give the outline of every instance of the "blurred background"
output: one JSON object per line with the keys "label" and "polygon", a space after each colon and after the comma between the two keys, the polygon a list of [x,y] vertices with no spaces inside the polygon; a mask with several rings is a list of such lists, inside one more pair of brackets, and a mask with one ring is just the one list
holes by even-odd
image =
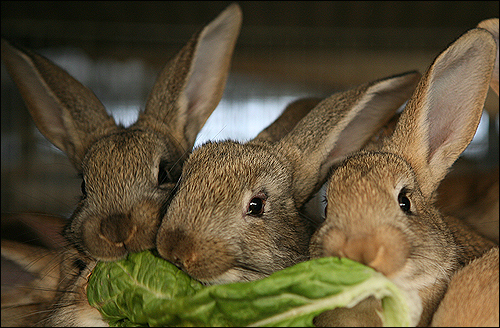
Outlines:
{"label": "blurred background", "polygon": [[[198,137],[197,146],[205,141],[230,138],[242,141],[249,140],[278,116],[288,102],[304,96],[327,96],[332,93],[368,81],[411,70],[418,70],[423,73],[438,53],[459,36],[485,19],[498,17],[499,1],[294,1],[242,1],[243,25],[235,50],[230,74],[223,99]],[[1,1],[2,36],[48,57],[94,91],[117,121],[127,125],[135,120],[160,69],[181,48],[194,32],[209,22],[231,3],[226,1],[34,1]],[[2,63],[1,78],[1,213],[40,212],[69,217],[79,198],[81,181],[64,154],[51,145],[38,131]],[[498,97],[490,92],[480,129],[466,153],[466,163],[486,168],[498,165],[498,115]]]}

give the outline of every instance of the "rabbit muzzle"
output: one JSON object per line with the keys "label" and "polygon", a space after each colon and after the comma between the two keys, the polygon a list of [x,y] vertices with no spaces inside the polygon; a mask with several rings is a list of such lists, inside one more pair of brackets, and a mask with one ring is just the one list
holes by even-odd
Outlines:
{"label": "rabbit muzzle", "polygon": [[410,251],[410,247],[405,236],[399,229],[389,226],[381,226],[369,234],[360,234],[350,235],[340,229],[332,228],[323,234],[323,238],[316,247],[317,248],[316,255],[342,257],[356,261],[371,267],[389,277],[393,276],[397,272],[401,270],[405,264]]}
{"label": "rabbit muzzle", "polygon": [[134,225],[130,218],[130,215],[116,214],[105,217],[101,222],[100,227],[100,232],[99,237],[108,242],[114,244],[118,247],[122,247],[132,239],[134,235],[137,231],[137,225]]}
{"label": "rabbit muzzle", "polygon": [[116,260],[124,257],[130,252],[139,252],[148,249],[154,248],[156,235],[160,222],[161,203],[157,203],[152,200],[145,200],[133,206],[130,211],[122,212],[118,212],[108,215],[94,215],[83,222],[82,231],[82,241],[86,246],[90,254],[102,260]]}
{"label": "rabbit muzzle", "polygon": [[181,228],[177,228],[169,231],[164,231],[159,235],[158,244],[158,250],[161,256],[172,263],[192,277],[204,283],[212,283],[215,277],[222,275],[233,267],[233,256],[231,252],[231,247],[223,240],[217,237],[202,239],[198,236],[187,232]]}

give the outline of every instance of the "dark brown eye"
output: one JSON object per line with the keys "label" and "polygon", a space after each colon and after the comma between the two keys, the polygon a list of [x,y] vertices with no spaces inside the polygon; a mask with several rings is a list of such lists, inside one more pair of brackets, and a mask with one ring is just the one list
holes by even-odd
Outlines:
{"label": "dark brown eye", "polygon": [[406,193],[402,191],[398,196],[398,199],[399,205],[402,211],[406,213],[409,213],[411,209],[411,203],[409,199],[406,195]]}
{"label": "dark brown eye", "polygon": [[83,271],[87,266],[85,262],[83,260],[79,259],[75,259],[73,262],[74,267],[78,269],[79,272]]}
{"label": "dark brown eye", "polygon": [[81,187],[81,191],[84,196],[86,195],[86,188],[85,181],[86,180],[82,179]]}
{"label": "dark brown eye", "polygon": [[163,161],[161,162],[160,162],[158,170],[158,185],[160,185],[160,186],[168,182],[173,182],[172,178],[169,173],[168,168],[167,162]]}
{"label": "dark brown eye", "polygon": [[325,196],[322,200],[322,202],[324,205],[324,214],[325,218],[327,216],[328,202],[327,198]]}
{"label": "dark brown eye", "polygon": [[264,213],[265,201],[264,199],[259,197],[254,197],[250,202],[248,206],[247,215],[258,216],[262,215]]}

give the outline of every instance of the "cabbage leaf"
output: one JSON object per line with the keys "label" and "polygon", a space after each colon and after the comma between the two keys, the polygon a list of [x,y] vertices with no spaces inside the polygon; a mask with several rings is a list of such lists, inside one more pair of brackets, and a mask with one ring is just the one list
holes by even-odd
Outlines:
{"label": "cabbage leaf", "polygon": [[383,308],[382,319],[385,326],[407,326],[411,323],[407,298],[394,284],[383,275],[364,265],[347,259],[328,257],[310,260],[274,273],[261,280],[210,286],[205,286],[190,277],[171,263],[156,256],[149,251],[130,254],[127,259],[114,262],[99,262],[90,277],[87,288],[87,294],[90,305],[98,309],[111,326],[293,326],[312,327],[313,318],[324,311],[340,307],[353,306],[372,295],[382,300]]}

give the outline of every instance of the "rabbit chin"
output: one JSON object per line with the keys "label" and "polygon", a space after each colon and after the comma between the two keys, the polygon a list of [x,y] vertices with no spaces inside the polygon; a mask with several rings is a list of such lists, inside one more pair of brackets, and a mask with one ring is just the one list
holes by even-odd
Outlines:
{"label": "rabbit chin", "polygon": [[237,267],[233,267],[219,275],[215,277],[206,278],[202,279],[196,279],[205,285],[217,285],[231,283],[239,282],[252,281],[264,278],[268,276],[268,274],[261,272],[253,271],[243,268]]}

